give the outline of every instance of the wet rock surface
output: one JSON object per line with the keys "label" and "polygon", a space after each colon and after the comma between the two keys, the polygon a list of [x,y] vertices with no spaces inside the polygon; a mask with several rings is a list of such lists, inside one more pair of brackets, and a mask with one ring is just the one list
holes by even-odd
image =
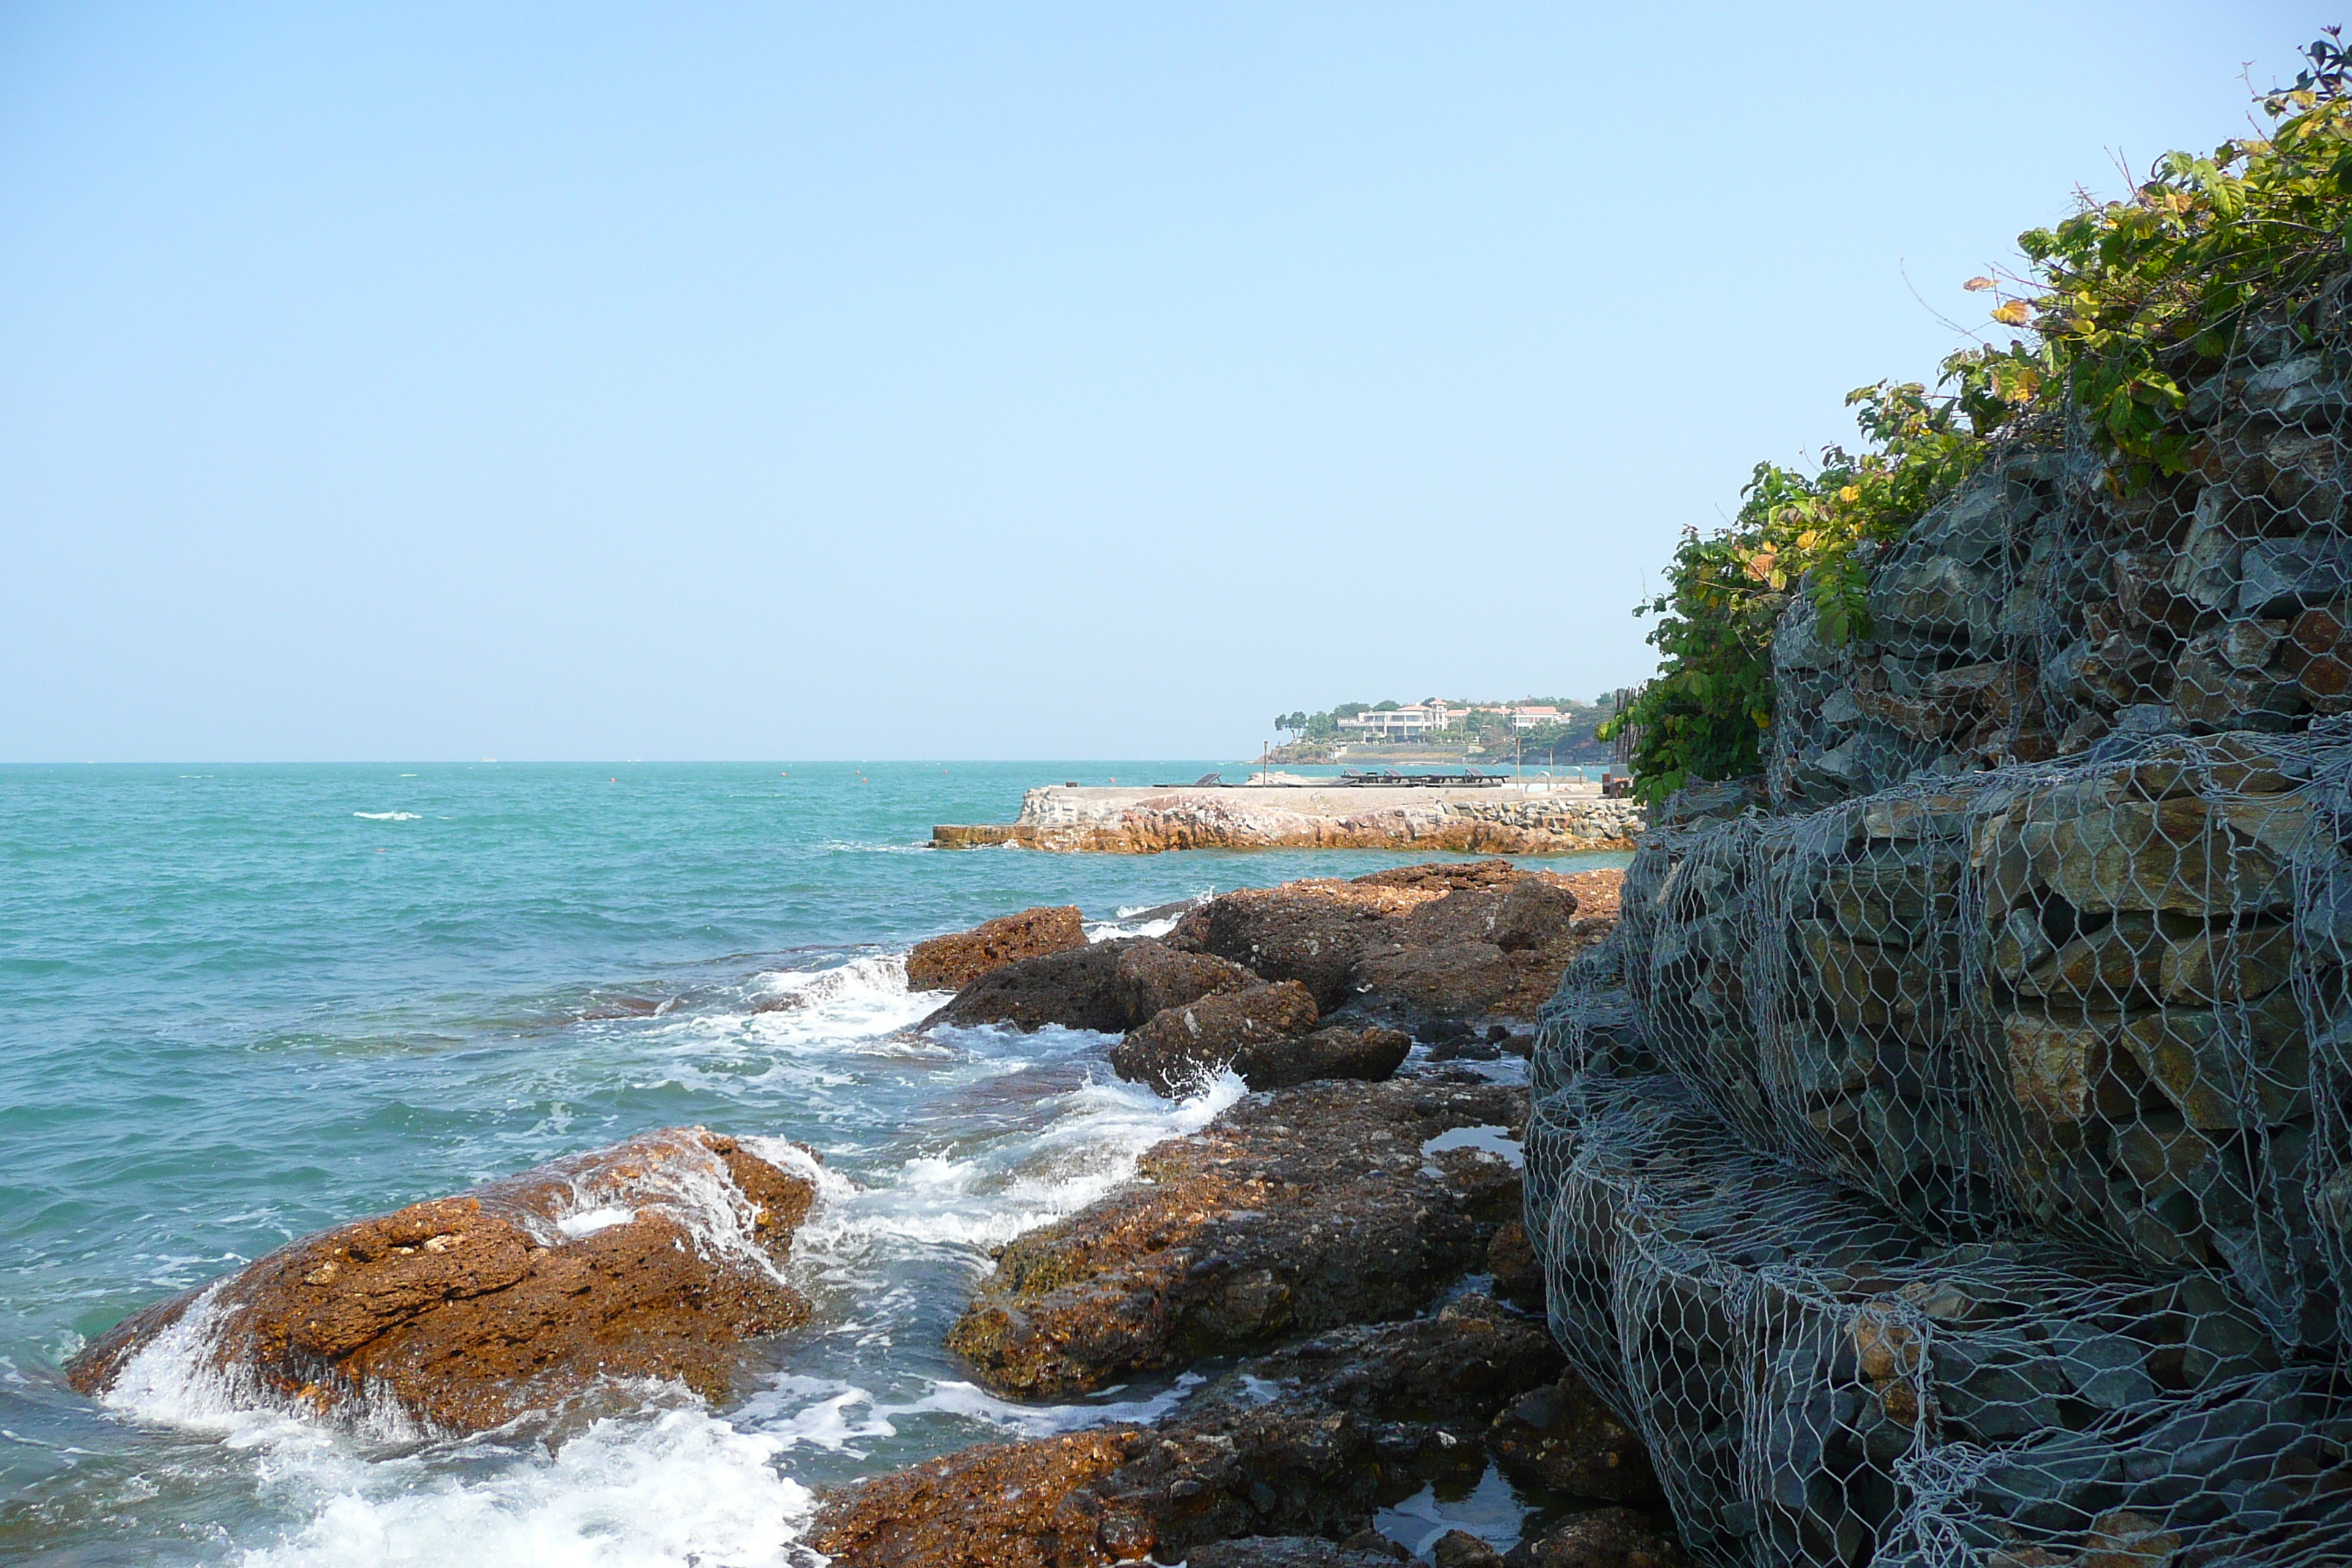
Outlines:
{"label": "wet rock surface", "polygon": [[1436,1479],[1475,1479],[1486,1463],[1479,1435],[1514,1394],[1556,1375],[1561,1360],[1541,1323],[1473,1294],[1420,1319],[1339,1329],[1239,1365],[1158,1426],[979,1447],[828,1497],[811,1539],[815,1548],[857,1568],[922,1563],[1095,1564],[1143,1556],[1243,1563],[1392,1563],[1407,1554],[1368,1532],[1374,1510]]}
{"label": "wet rock surface", "polygon": [[1690,1560],[1679,1546],[1652,1518],[1626,1508],[1609,1508],[1580,1514],[1543,1536],[1521,1542],[1503,1557],[1507,1568],[1687,1568]]}
{"label": "wet rock surface", "polygon": [[1500,1086],[1394,1079],[1385,1083],[1318,1082],[1245,1100],[1200,1134],[1159,1144],[1140,1160],[1140,1180],[1065,1220],[1016,1239],[948,1339],[991,1385],[1020,1394],[1055,1396],[1095,1387],[1111,1376],[1255,1347],[1285,1334],[1401,1317],[1420,1310],[1450,1280],[1480,1266],[1499,1226],[1518,1215],[1518,1171],[1494,1152],[1468,1146],[1425,1153],[1424,1143],[1455,1128],[1524,1126],[1526,1091]]}
{"label": "wet rock surface", "polygon": [[551,1163],[471,1191],[338,1226],[281,1247],[227,1279],[179,1294],[130,1317],[68,1363],[68,1381],[84,1393],[103,1393],[157,1337],[184,1323],[201,1338],[187,1352],[207,1358],[215,1373],[268,1401],[320,1413],[363,1414],[384,1405],[443,1429],[477,1432],[567,1402],[605,1378],[677,1379],[714,1402],[726,1397],[744,1342],[804,1322],[808,1304],[774,1272],[814,1197],[814,1181],[723,1136],[692,1127],[645,1134],[612,1147]]}
{"label": "wet rock surface", "polygon": [[1220,992],[1241,991],[1260,981],[1247,969],[1205,953],[1177,949],[1148,937],[1113,940],[1023,960],[994,969],[965,986],[951,1001],[924,1019],[919,1028],[1005,1024],[1027,1032],[1051,1025],[1120,1035],[1148,1022],[1161,1012]]}
{"label": "wet rock surface", "polygon": [[1171,1096],[1187,1093],[1221,1070],[1232,1069],[1255,1091],[1330,1079],[1386,1079],[1405,1061],[1413,1042],[1407,1033],[1377,1026],[1315,1027],[1318,1015],[1311,994],[1299,983],[1286,981],[1211,995],[1201,1002],[1165,1010],[1114,1047],[1109,1059],[1118,1075]]}
{"label": "wet rock surface", "polygon": [[1193,1550],[1186,1561],[1195,1568],[1390,1568],[1398,1561],[1411,1561],[1410,1556],[1381,1539],[1378,1544],[1368,1541],[1337,1542],[1318,1537],[1282,1537],[1255,1536],[1204,1544]]}
{"label": "wet rock surface", "polygon": [[1566,1495],[1649,1505],[1664,1500],[1641,1437],[1571,1373],[1556,1382],[1517,1397],[1497,1415],[1486,1440],[1499,1465],[1515,1479]]}
{"label": "wet rock surface", "polygon": [[907,984],[912,991],[960,990],[985,973],[1008,963],[1083,947],[1087,943],[1081,913],[1076,905],[1031,909],[987,921],[968,931],[930,939],[915,944],[907,959]]}

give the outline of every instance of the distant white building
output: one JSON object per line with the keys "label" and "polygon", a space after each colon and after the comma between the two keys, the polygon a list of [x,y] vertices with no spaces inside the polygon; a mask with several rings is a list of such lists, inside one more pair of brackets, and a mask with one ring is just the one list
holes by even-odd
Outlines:
{"label": "distant white building", "polygon": [[1387,710],[1375,710],[1337,720],[1339,730],[1349,739],[1372,741],[1420,741],[1458,724],[1471,712],[1507,714],[1511,729],[1523,732],[1544,725],[1565,723],[1569,716],[1554,706],[1532,704],[1459,706],[1435,699]]}
{"label": "distant white building", "polygon": [[1452,725],[1462,711],[1439,700],[1386,710],[1374,710],[1336,721],[1339,729],[1354,737],[1381,740],[1418,740]]}

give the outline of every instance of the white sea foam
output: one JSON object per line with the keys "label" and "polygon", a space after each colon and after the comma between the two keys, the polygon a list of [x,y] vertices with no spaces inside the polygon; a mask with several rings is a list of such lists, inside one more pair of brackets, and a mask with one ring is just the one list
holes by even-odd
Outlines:
{"label": "white sea foam", "polygon": [[675,1568],[722,1563],[737,1568],[785,1564],[814,1505],[808,1489],[778,1472],[773,1462],[784,1445],[768,1436],[742,1432],[698,1409],[685,1408],[599,1421],[554,1452],[499,1450],[487,1468],[477,1458],[454,1474],[446,1452],[372,1461],[343,1454],[309,1455],[272,1475],[272,1489],[297,1491],[313,1510],[309,1523],[243,1556],[246,1568],[294,1564],[363,1565],[430,1563],[512,1563],[563,1568]]}
{"label": "white sea foam", "polygon": [[636,1211],[625,1205],[608,1205],[567,1215],[557,1221],[558,1229],[564,1237],[575,1239],[590,1236],[614,1226],[629,1223],[636,1218]]}
{"label": "white sea foam", "polygon": [[802,1447],[860,1453],[864,1445],[898,1436],[900,1421],[924,1415],[947,1415],[980,1421],[1004,1432],[1024,1436],[1047,1436],[1110,1425],[1150,1423],[1174,1411],[1205,1379],[1201,1373],[1187,1372],[1168,1387],[1146,1398],[1065,1405],[1030,1405],[1003,1400],[968,1382],[950,1379],[930,1384],[920,1397],[900,1404],[878,1403],[869,1391],[849,1384],[800,1376],[786,1376],[751,1398],[737,1412],[737,1421],[788,1449]]}
{"label": "white sea foam", "polygon": [[384,812],[355,812],[352,815],[357,818],[373,821],[391,821],[399,822],[421,820],[419,814],[398,811]]}
{"label": "white sea foam", "polygon": [[1053,1099],[1050,1121],[1028,1137],[1001,1142],[960,1158],[953,1151],[909,1158],[893,1173],[870,1173],[869,1185],[830,1204],[795,1236],[795,1254],[840,1261],[882,1239],[970,1248],[977,1265],[989,1249],[1080,1209],[1133,1176],[1139,1154],[1167,1138],[1198,1131],[1247,1091],[1238,1076],[1227,1071],[1182,1101],[1166,1100],[1139,1086],[1118,1081],[1090,1083]]}
{"label": "white sea foam", "polygon": [[[784,1047],[816,1042],[837,1044],[886,1037],[917,1023],[947,998],[940,993],[908,991],[904,954],[866,955],[835,967],[811,972],[780,972],[762,974],[755,980],[761,999],[789,1004],[782,1009],[755,1014],[750,1022],[752,1034],[762,1042]],[[731,1028],[735,1019],[719,1020]]]}

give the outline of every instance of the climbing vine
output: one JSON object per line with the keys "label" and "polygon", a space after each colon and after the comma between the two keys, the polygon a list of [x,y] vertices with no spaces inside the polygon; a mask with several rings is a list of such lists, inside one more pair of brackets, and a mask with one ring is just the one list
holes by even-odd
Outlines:
{"label": "climbing vine", "polygon": [[1984,459],[1994,438],[2030,416],[2067,406],[2088,417],[2110,459],[2106,483],[2123,491],[2192,467],[2198,437],[2186,416],[2190,385],[2220,367],[2254,309],[2304,294],[2343,268],[2352,247],[2352,63],[2334,27],[2307,49],[2294,85],[2257,96],[2271,135],[2225,142],[2209,156],[2168,153],[2126,198],[2084,205],[2065,221],[2020,236],[2023,274],[1969,280],[1969,289],[1992,294],[1991,321],[2018,334],[1949,355],[1932,393],[1924,384],[1883,382],[1848,395],[1864,439],[1857,450],[1827,447],[1811,471],[1759,463],[1730,526],[1708,535],[1686,529],[1667,571],[1667,589],[1634,612],[1657,618],[1647,640],[1660,651],[1660,671],[1601,735],[1630,737],[1638,793],[1654,802],[1688,783],[1756,773],[1773,713],[1769,648],[1774,626],[1796,592],[1812,599],[1819,636],[1834,647],[1869,635],[1864,544],[1895,541]]}

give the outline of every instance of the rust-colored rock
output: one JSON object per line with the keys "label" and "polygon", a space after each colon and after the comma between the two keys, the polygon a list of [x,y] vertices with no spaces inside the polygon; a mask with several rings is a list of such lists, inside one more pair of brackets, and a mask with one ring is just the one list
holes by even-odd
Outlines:
{"label": "rust-colored rock", "polygon": [[907,981],[909,991],[958,991],[987,973],[1011,963],[1084,947],[1087,942],[1080,909],[1072,905],[1031,909],[987,921],[968,931],[930,939],[915,944],[907,960]]}
{"label": "rust-colored rock", "polygon": [[1026,1032],[1050,1025],[1120,1034],[1145,1023],[1160,1012],[1221,992],[1238,991],[1259,983],[1257,977],[1241,966],[1199,952],[1177,950],[1148,937],[1109,941],[1020,961],[992,970],[964,987],[954,999],[924,1019],[920,1027],[1006,1024]]}
{"label": "rust-colored rock", "polygon": [[1486,1442],[1501,1468],[1515,1479],[1568,1496],[1629,1503],[1657,1503],[1664,1499],[1641,1436],[1612,1413],[1572,1371],[1555,1383],[1521,1395],[1496,1415]]}
{"label": "rust-colored rock", "polygon": [[1129,1034],[1111,1053],[1111,1064],[1120,1077],[1148,1084],[1165,1096],[1176,1094],[1230,1065],[1255,1088],[1267,1087],[1252,1079],[1247,1064],[1257,1053],[1313,1030],[1319,1016],[1312,994],[1297,982],[1282,982],[1211,994],[1194,1002],[1165,1009]]}
{"label": "rust-colored rock", "polygon": [[1295,980],[1307,987],[1325,1014],[1347,1005],[1397,1022],[1494,1016],[1528,1018],[1551,994],[1570,959],[1613,929],[1621,872],[1604,871],[1564,875],[1524,869],[1498,859],[1399,868],[1348,881],[1312,879],[1218,896],[1185,916],[1168,937],[1169,945],[1226,958],[1270,981]]}
{"label": "rust-colored rock", "polygon": [[[1278,1353],[1245,1362],[1160,1426],[979,1447],[847,1489],[826,1499],[810,1543],[845,1568],[927,1568],[935,1563],[992,1568],[1090,1568],[1151,1553],[1169,1559],[1205,1547],[1196,1561],[1357,1566],[1359,1554],[1386,1563],[1396,1554],[1358,1533],[1342,1558],[1284,1543],[1315,1536],[1336,1542],[1369,1527],[1374,1508],[1432,1479],[1475,1479],[1486,1463],[1477,1435],[1512,1395],[1558,1374],[1561,1357],[1540,1324],[1472,1295],[1427,1318],[1335,1331]],[[1223,1556],[1203,1543],[1234,1541]]]}
{"label": "rust-colored rock", "polygon": [[1524,1089],[1398,1079],[1384,1083],[1316,1082],[1242,1101],[1200,1134],[1159,1144],[1141,1159],[1142,1181],[1006,1247],[994,1273],[951,1331],[948,1343],[995,1387],[1047,1397],[1084,1391],[1124,1372],[1161,1368],[1193,1356],[1245,1350],[1286,1333],[1395,1318],[1421,1309],[1448,1281],[1478,1267],[1499,1225],[1518,1213],[1519,1174],[1494,1154],[1463,1147],[1424,1155],[1423,1143],[1454,1127],[1524,1125]]}
{"label": "rust-colored rock", "polygon": [[294,1241],[228,1277],[162,1301],[127,1319],[67,1364],[68,1381],[84,1393],[102,1393],[164,1330],[197,1315],[204,1355],[228,1379],[295,1408],[360,1414],[387,1400],[410,1416],[452,1431],[486,1430],[532,1409],[551,1408],[604,1378],[676,1378],[713,1401],[726,1395],[742,1342],[804,1322],[808,1305],[774,1271],[814,1197],[813,1182],[752,1153],[735,1140],[694,1128],[649,1132],[607,1149],[559,1160],[457,1196],[427,1201]]}

